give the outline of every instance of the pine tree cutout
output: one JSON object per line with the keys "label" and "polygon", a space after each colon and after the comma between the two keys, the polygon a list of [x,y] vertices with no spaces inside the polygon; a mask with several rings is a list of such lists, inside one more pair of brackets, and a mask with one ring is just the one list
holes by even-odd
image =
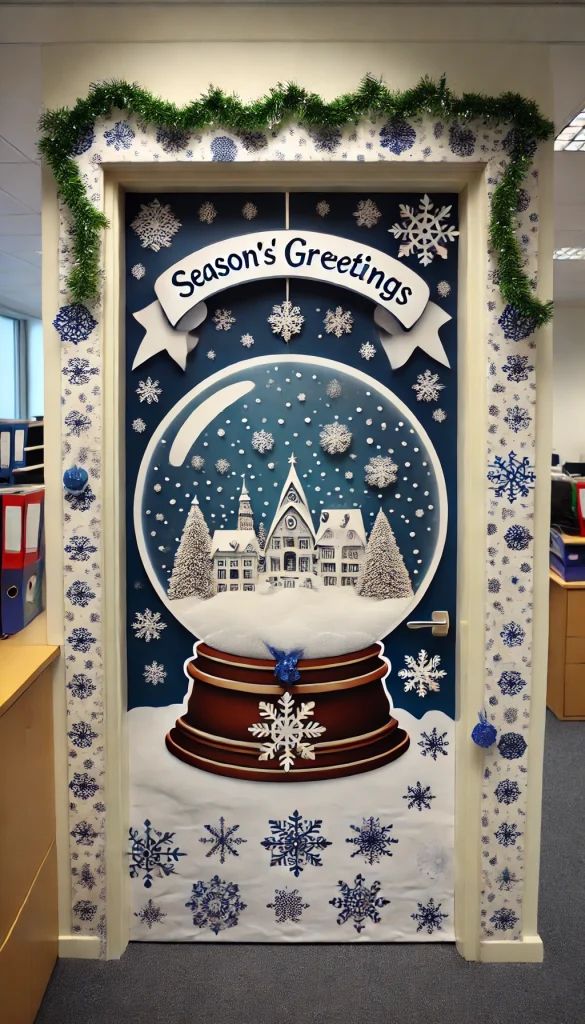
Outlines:
{"label": "pine tree cutout", "polygon": [[368,541],[365,558],[356,586],[357,593],[361,596],[382,600],[393,598],[407,598],[413,595],[412,584],[389,522],[381,508],[377,516]]}
{"label": "pine tree cutout", "polygon": [[266,542],[267,536],[266,529],[262,521],[259,526],[257,535],[260,549],[264,550]]}
{"label": "pine tree cutout", "polygon": [[204,599],[213,596],[211,549],[211,541],[206,523],[196,498],[193,499],[175,558],[168,589],[168,596],[170,600],[180,599],[194,596]]}

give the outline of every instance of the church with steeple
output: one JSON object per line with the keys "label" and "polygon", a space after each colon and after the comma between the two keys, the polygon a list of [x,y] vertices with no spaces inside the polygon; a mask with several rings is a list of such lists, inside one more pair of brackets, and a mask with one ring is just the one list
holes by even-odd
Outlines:
{"label": "church with steeple", "polygon": [[264,552],[266,577],[268,582],[274,586],[283,587],[311,586],[313,577],[313,555],[315,547],[315,534],[311,515],[304,490],[296,470],[296,458],[292,453],[289,459],[290,469],[281,493],[275,514],[267,536]]}
{"label": "church with steeple", "polygon": [[216,592],[255,591],[258,580],[259,560],[261,555],[259,542],[255,532],[252,507],[244,475],[238,502],[238,527],[234,530],[217,529],[213,534],[211,548],[214,587]]}

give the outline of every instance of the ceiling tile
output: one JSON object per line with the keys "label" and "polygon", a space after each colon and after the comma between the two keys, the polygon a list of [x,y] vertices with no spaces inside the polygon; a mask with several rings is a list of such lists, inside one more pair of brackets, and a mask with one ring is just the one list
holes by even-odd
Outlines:
{"label": "ceiling tile", "polygon": [[25,155],[9,143],[4,137],[0,136],[0,163],[22,163],[25,158]]}
{"label": "ceiling tile", "polygon": [[27,235],[5,234],[0,235],[0,252],[18,255],[25,259],[30,259],[40,253],[42,249],[42,238],[40,233],[37,235]]}
{"label": "ceiling tile", "polygon": [[14,198],[0,187],[0,216],[5,215],[24,215],[30,213],[30,209]]}
{"label": "ceiling tile", "polygon": [[22,164],[0,164],[0,188],[22,203],[36,211],[40,211],[41,201],[41,171],[40,166],[34,163],[29,162]]}
{"label": "ceiling tile", "polygon": [[40,214],[31,214],[22,215],[0,215],[0,236],[8,235],[31,236],[38,236],[41,232],[41,219]]}

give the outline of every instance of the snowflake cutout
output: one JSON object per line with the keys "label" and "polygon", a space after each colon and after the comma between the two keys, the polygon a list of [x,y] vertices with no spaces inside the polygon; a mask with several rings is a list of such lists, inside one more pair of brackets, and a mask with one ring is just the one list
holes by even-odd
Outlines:
{"label": "snowflake cutout", "polygon": [[261,430],[252,432],[251,444],[252,448],[260,454],[264,454],[272,450],[274,446],[274,439],[273,435],[265,430],[261,429]]}
{"label": "snowflake cutout", "polygon": [[171,246],[172,239],[181,226],[181,221],[174,216],[169,205],[160,203],[158,198],[147,204],[141,204],[140,212],[130,225],[140,240],[142,247],[157,252],[162,248]]}
{"label": "snowflake cutout", "polygon": [[375,227],[382,215],[375,202],[369,199],[359,201],[356,209],[353,213],[357,226],[369,228]]}
{"label": "snowflake cutout", "polygon": [[447,418],[447,413],[441,408],[436,408],[432,414],[432,418],[435,422],[439,423],[443,423]]}
{"label": "snowflake cutout", "polygon": [[437,285],[437,292],[440,297],[445,298],[449,296],[451,292],[451,286],[446,280],[440,280]]}
{"label": "snowflake cutout", "polygon": [[327,334],[332,334],[338,338],[345,334],[350,334],[353,326],[353,317],[350,311],[344,310],[341,306],[337,306],[334,310],[327,309],[324,320],[324,329]]}
{"label": "snowflake cutout", "polygon": [[445,223],[452,209],[450,205],[436,209],[427,193],[419,201],[418,210],[406,204],[400,204],[401,223],[396,223],[388,230],[396,239],[403,240],[398,253],[399,257],[416,254],[419,262],[424,267],[432,263],[435,255],[447,260],[448,251],[445,243],[453,241],[459,233],[454,227]]}
{"label": "snowflake cutout", "polygon": [[300,310],[300,306],[294,306],[289,300],[285,300],[281,305],[277,304],[273,305],[271,315],[266,319],[271,327],[273,334],[280,336],[284,342],[288,343],[294,335],[298,335],[301,331],[305,319]]}
{"label": "snowflake cutout", "polygon": [[152,612],[148,607],[142,612],[135,612],[135,621],[131,624],[135,634],[136,639],[143,639],[148,643],[152,640],[159,640],[163,630],[167,628],[167,624],[161,621],[161,613],[157,612]]}
{"label": "snowflake cutout", "polygon": [[78,302],[60,308],[53,322],[55,328],[62,342],[70,342],[74,344],[87,340],[96,326],[97,322],[86,307]]}
{"label": "snowflake cutout", "polygon": [[536,476],[528,458],[524,457],[520,460],[512,450],[508,456],[496,456],[493,462],[489,464],[488,480],[492,485],[496,497],[506,496],[511,503],[515,501],[517,497],[527,497],[531,488],[533,488]]}
{"label": "snowflake cutout", "polygon": [[146,269],[142,263],[138,263],[132,266],[131,271],[132,276],[137,280],[141,280],[146,274]]}
{"label": "snowflake cutout", "polygon": [[226,458],[221,458],[216,461],[215,466],[216,472],[221,475],[226,475],[229,471],[231,467],[231,463]]}
{"label": "snowflake cutout", "polygon": [[246,333],[240,338],[240,343],[244,348],[249,349],[254,345],[254,338],[250,333]]}
{"label": "snowflake cutout", "polygon": [[194,470],[198,471],[202,471],[205,465],[205,459],[200,455],[194,455],[191,459],[191,466]]}
{"label": "snowflake cutout", "polygon": [[208,360],[215,360],[216,356],[216,354],[215,350],[211,349],[209,350],[208,350],[206,355]]}
{"label": "snowflake cutout", "polygon": [[146,429],[146,425],[145,421],[141,418],[137,418],[133,420],[131,425],[133,430],[137,433],[143,433]]}
{"label": "snowflake cutout", "polygon": [[315,760],[315,746],[308,741],[315,739],[325,732],[326,728],[316,721],[310,721],[314,713],[315,701],[303,702],[297,707],[291,693],[287,692],[278,701],[279,708],[274,704],[263,701],[259,701],[259,714],[265,721],[253,724],[247,730],[259,739],[267,739],[260,746],[259,761],[266,761],[277,757],[281,768],[287,773],[293,766],[296,759]]}
{"label": "snowflake cutout", "polygon": [[154,874],[160,877],[171,875],[175,870],[175,865],[185,853],[180,851],[178,846],[174,845],[175,832],[163,832],[154,828],[147,818],[144,822],[144,834],[136,828],[129,828],[129,836],[131,843],[129,854],[131,859],[129,869],[131,878],[142,878],[145,889],[152,888]]}
{"label": "snowflake cutout", "polygon": [[398,675],[404,682],[404,692],[414,691],[421,698],[432,692],[439,692],[440,688],[439,680],[446,676],[446,671],[438,668],[442,660],[438,654],[430,658],[424,649],[419,652],[416,661],[411,655],[405,655],[404,658],[406,667],[398,671]]}
{"label": "snowflake cutout", "polygon": [[212,202],[208,201],[202,203],[198,211],[198,216],[201,223],[211,225],[217,216],[217,210]]}
{"label": "snowflake cutout", "polygon": [[151,930],[154,925],[161,923],[167,914],[162,911],[162,908],[156,905],[150,897],[146,904],[138,911],[133,914],[136,917]]}
{"label": "snowflake cutout", "polygon": [[365,481],[367,485],[379,489],[386,488],[395,482],[397,478],[398,467],[389,456],[374,456],[368,462],[365,467]]}
{"label": "snowflake cutout", "polygon": [[329,424],[324,425],[320,433],[320,443],[323,450],[329,455],[342,454],[347,451],[352,441],[352,433],[345,424],[336,421]]}
{"label": "snowflake cutout", "polygon": [[252,202],[246,202],[242,208],[242,214],[245,219],[249,221],[253,220],[258,214],[258,209],[256,205]]}
{"label": "snowflake cutout", "polygon": [[422,785],[418,780],[414,786],[407,785],[407,793],[401,798],[407,801],[407,806],[409,810],[415,807],[420,811],[431,808],[430,801],[436,798],[431,792],[431,787]]}
{"label": "snowflake cutout", "polygon": [[343,881],[337,882],[341,894],[328,902],[341,911],[337,918],[337,924],[342,925],[351,920],[354,928],[358,934],[363,931],[368,920],[379,924],[381,920],[378,910],[391,902],[380,895],[381,883],[376,880],[369,887],[365,885],[365,878],[360,874],[355,876],[353,885]]}
{"label": "snowflake cutout", "polygon": [[297,879],[306,866],[322,867],[321,851],[333,844],[321,834],[322,819],[304,819],[296,809],[286,820],[268,820],[272,834],[261,841],[261,845],[271,853],[270,866],[286,866]]}
{"label": "snowflake cutout", "polygon": [[144,666],[143,676],[146,682],[154,686],[164,683],[167,675],[164,665],[160,664],[154,659],[150,664]]}
{"label": "snowflake cutout", "polygon": [[435,762],[439,755],[448,756],[448,752],[445,748],[449,746],[449,741],[446,739],[447,735],[446,731],[440,734],[436,731],[438,730],[434,726],[430,733],[424,732],[421,733],[421,740],[417,743],[421,750],[421,756],[430,756]]}
{"label": "snowflake cutout", "polygon": [[207,859],[208,858],[219,852],[220,863],[225,864],[226,855],[240,856],[236,846],[246,843],[246,839],[235,836],[235,832],[240,829],[240,825],[235,825],[226,827],[225,819],[222,815],[217,826],[206,824],[203,826],[209,833],[209,837],[201,837],[199,841],[204,844],[211,844],[211,847],[206,854]]}
{"label": "snowflake cutout", "polygon": [[441,903],[435,904],[434,898],[430,898],[426,905],[417,901],[417,905],[418,909],[416,913],[411,914],[411,918],[417,922],[417,933],[424,930],[429,934],[433,934],[435,930],[439,931],[442,930],[442,921],[449,916],[441,911]]}
{"label": "snowflake cutout", "polygon": [[356,850],[352,853],[351,857],[361,856],[371,865],[379,862],[382,856],[392,856],[391,844],[397,844],[398,840],[391,837],[390,833],[394,825],[382,825],[379,818],[371,816],[362,820],[362,826],[350,824],[350,828],[357,834],[353,837],[346,838],[346,842],[356,846]]}
{"label": "snowflake cutout", "polygon": [[159,387],[159,380],[152,380],[150,376],[148,376],[145,381],[139,381],[138,387],[134,390],[139,398],[140,403],[146,402],[149,406],[154,403],[158,403],[159,397],[162,393],[162,388]]}
{"label": "snowflake cutout", "polygon": [[319,216],[323,218],[329,214],[330,210],[330,204],[324,200],[320,200],[316,205],[316,211]]}
{"label": "snowflake cutout", "polygon": [[301,920],[303,910],[308,909],[310,904],[304,903],[302,898],[297,889],[289,891],[285,889],[276,889],[273,902],[266,905],[268,909],[274,909],[275,913],[275,921],[278,923],[284,923],[288,920],[296,923]]}
{"label": "snowflake cutout", "polygon": [[417,401],[429,402],[438,400],[439,392],[444,389],[444,385],[440,383],[439,376],[437,373],[432,373],[428,368],[421,374],[417,375],[417,382],[411,386],[416,394]]}
{"label": "snowflake cutout", "polygon": [[240,891],[237,883],[224,881],[215,874],[207,884],[200,880],[193,884],[191,898],[185,905],[192,913],[193,924],[201,929],[207,927],[216,935],[221,931],[231,928],[237,925],[239,921],[239,915],[247,906],[240,898]]}
{"label": "snowflake cutout", "polygon": [[375,346],[371,342],[367,341],[367,342],[362,343],[359,349],[359,354],[361,358],[367,361],[371,360],[375,355],[377,350]]}
{"label": "snowflake cutout", "polygon": [[212,318],[217,331],[229,331],[236,321],[236,319],[232,314],[231,310],[225,309],[217,309]]}

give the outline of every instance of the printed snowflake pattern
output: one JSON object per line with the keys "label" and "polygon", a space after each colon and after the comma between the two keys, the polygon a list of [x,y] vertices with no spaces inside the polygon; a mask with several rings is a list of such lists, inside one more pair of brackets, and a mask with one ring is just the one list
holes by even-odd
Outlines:
{"label": "printed snowflake pattern", "polygon": [[370,199],[358,201],[356,210],[353,213],[357,226],[369,228],[375,227],[382,215],[375,202]]}
{"label": "printed snowflake pattern", "polygon": [[527,748],[527,744],[523,736],[518,733],[509,732],[501,735],[497,745],[500,752],[501,756],[508,760],[513,760],[521,758],[524,754]]}
{"label": "printed snowflake pattern", "polygon": [[146,683],[156,686],[164,683],[167,676],[167,673],[163,665],[154,660],[150,664],[144,666],[143,677]]}
{"label": "printed snowflake pattern", "polygon": [[209,837],[201,837],[199,841],[204,844],[211,844],[211,848],[206,853],[207,858],[219,854],[220,863],[224,865],[227,855],[239,856],[239,852],[236,847],[247,842],[244,838],[235,836],[235,833],[240,829],[240,825],[226,826],[225,818],[221,815],[218,825],[205,824],[204,827],[209,833]]}
{"label": "printed snowflake pattern", "polygon": [[82,846],[92,846],[98,834],[90,823],[84,820],[78,822],[70,833],[71,837],[75,840],[76,844]]}
{"label": "printed snowflake pattern", "polygon": [[367,341],[367,342],[362,343],[359,349],[359,354],[363,360],[369,361],[375,356],[376,352],[376,348],[371,342]]}
{"label": "printed snowflake pattern", "polygon": [[108,146],[112,147],[117,151],[130,149],[135,136],[134,132],[128,123],[124,121],[117,121],[112,128],[104,132],[104,137]]}
{"label": "printed snowflake pattern", "polygon": [[511,622],[505,624],[499,634],[504,644],[509,647],[521,646],[525,639],[525,630],[517,623]]}
{"label": "printed snowflake pattern", "polygon": [[252,448],[260,454],[264,454],[272,450],[274,446],[274,437],[271,433],[263,429],[252,433],[251,444]]}
{"label": "printed snowflake pattern", "polygon": [[496,880],[500,891],[511,891],[514,885],[517,884],[518,880],[517,876],[506,867],[502,871],[498,876]]}
{"label": "printed snowflake pattern", "polygon": [[217,473],[223,476],[227,474],[231,467],[231,463],[226,458],[221,458],[216,461],[215,465],[215,469]]}
{"label": "printed snowflake pattern", "polygon": [[86,772],[82,773],[75,772],[72,779],[69,784],[69,787],[76,798],[83,800],[87,800],[93,798],[100,788],[95,779]]}
{"label": "printed snowflake pattern", "polygon": [[163,630],[168,627],[161,619],[161,613],[151,611],[148,607],[142,612],[136,612],[132,626],[136,639],[143,639],[147,643],[159,640]]}
{"label": "printed snowflake pattern", "polygon": [[503,931],[512,930],[518,922],[518,917],[512,909],[504,907],[496,910],[490,918],[490,922],[496,930]]}
{"label": "printed snowflake pattern", "polygon": [[397,116],[387,122],[380,131],[380,145],[396,155],[400,155],[407,150],[413,147],[416,137],[415,129],[404,118]]}
{"label": "printed snowflake pattern", "polygon": [[155,904],[150,897],[146,904],[138,911],[134,912],[134,916],[138,918],[142,924],[146,925],[150,931],[154,925],[162,923],[167,914],[163,912],[161,907]]}
{"label": "printed snowflake pattern", "polygon": [[341,880],[337,883],[341,894],[328,902],[340,911],[336,919],[338,925],[342,925],[350,921],[358,934],[363,931],[368,921],[379,924],[381,920],[379,910],[391,902],[380,895],[381,883],[377,880],[366,886],[364,876],[360,874],[356,875],[352,885]]}
{"label": "printed snowflake pattern", "polygon": [[87,359],[78,357],[74,357],[68,361],[67,365],[62,371],[63,375],[66,376],[71,385],[80,385],[89,383],[91,377],[99,374],[99,369],[96,367],[91,367]]}
{"label": "printed snowflake pattern", "polygon": [[416,383],[412,385],[412,389],[416,394],[417,401],[430,402],[438,400],[440,391],[444,389],[444,385],[440,383],[440,379],[438,373],[434,373],[427,369],[421,374],[417,375]]}
{"label": "printed snowflake pattern", "polygon": [[271,327],[273,334],[280,336],[287,344],[293,336],[300,334],[305,319],[301,312],[300,307],[292,304],[289,300],[285,300],[282,304],[275,304],[272,308],[272,313],[268,316],[267,321]]}
{"label": "printed snowflake pattern", "polygon": [[508,303],[498,319],[498,323],[502,330],[506,339],[514,341],[519,341],[523,340],[533,333],[536,328],[536,324],[533,318],[522,313],[516,308]]}
{"label": "printed snowflake pattern", "polygon": [[425,809],[430,809],[431,805],[430,801],[435,799],[430,786],[423,786],[419,780],[414,786],[407,785],[407,793],[401,798],[407,801],[407,808],[411,809],[416,807],[419,812]]}
{"label": "printed snowflake pattern", "polygon": [[444,280],[440,280],[437,285],[437,291],[438,295],[442,298],[447,298],[450,294],[452,289],[450,284]]}
{"label": "printed snowflake pattern", "polygon": [[271,835],[261,841],[261,846],[271,853],[270,866],[285,866],[297,879],[306,866],[323,867],[321,853],[332,843],[321,834],[322,819],[304,819],[296,809],[288,818],[281,820],[269,820]]}
{"label": "printed snowflake pattern", "polygon": [[256,218],[258,214],[258,209],[256,205],[252,202],[246,202],[242,208],[242,214],[245,220],[251,221]]}
{"label": "printed snowflake pattern", "polygon": [[316,203],[316,212],[320,217],[324,218],[329,214],[330,210],[330,205],[326,200],[322,200]]}
{"label": "printed snowflake pattern", "polygon": [[143,831],[132,827],[129,830],[130,847],[129,854],[130,858],[129,871],[131,879],[142,878],[145,889],[151,888],[155,876],[162,877],[173,874],[180,857],[186,856],[186,852],[181,852],[178,846],[174,844],[175,832],[160,831],[153,827],[149,819],[145,819]]}
{"label": "printed snowflake pattern", "polygon": [[275,921],[282,924],[289,920],[296,923],[300,921],[302,916],[303,910],[309,909],[310,904],[304,903],[302,897],[297,889],[290,890],[282,889],[275,889],[273,902],[266,905],[268,909],[274,909],[275,913]]}
{"label": "printed snowflake pattern", "polygon": [[515,846],[516,844],[516,840],[523,834],[516,827],[516,823],[510,824],[506,822],[502,822],[494,834],[499,844],[504,847]]}
{"label": "printed snowflake pattern", "polygon": [[379,818],[371,816],[362,820],[362,826],[350,824],[350,829],[355,832],[355,836],[346,838],[345,842],[357,846],[351,857],[361,856],[371,865],[380,861],[383,856],[391,857],[393,853],[391,849],[391,844],[397,844],[398,840],[393,838],[390,834],[393,828],[392,824],[382,825]]}
{"label": "printed snowflake pattern", "polygon": [[489,464],[488,480],[491,484],[496,497],[506,496],[509,502],[513,502],[519,497],[527,497],[534,486],[536,475],[527,456],[519,459],[514,451],[510,451],[508,457],[496,455],[493,462]]}
{"label": "printed snowflake pattern", "polygon": [[474,132],[467,126],[455,123],[450,126],[449,131],[449,147],[454,154],[461,157],[468,157],[474,154],[476,137]]}
{"label": "printed snowflake pattern", "polygon": [[320,443],[323,450],[330,455],[341,454],[347,451],[351,444],[352,440],[352,433],[345,424],[336,421],[329,424],[324,425],[320,433]]}
{"label": "printed snowflake pattern", "polygon": [[91,555],[97,551],[97,547],[93,545],[89,537],[81,535],[75,535],[70,538],[69,543],[65,546],[64,550],[69,556],[72,561],[88,561]]}
{"label": "printed snowflake pattern", "polygon": [[504,539],[509,549],[519,551],[527,549],[533,538],[529,530],[522,525],[514,524],[508,528],[504,535]]}
{"label": "printed snowflake pattern", "polygon": [[86,307],[78,302],[60,308],[53,322],[55,328],[62,342],[70,342],[74,344],[87,340],[97,325],[97,322]]}
{"label": "printed snowflake pattern", "polygon": [[215,350],[211,349],[209,349],[206,354],[207,359],[214,361],[216,357],[216,353]]}
{"label": "printed snowflake pattern", "polygon": [[96,687],[88,675],[81,673],[75,673],[67,685],[73,697],[77,699],[86,699],[95,691]]}
{"label": "printed snowflake pattern", "polygon": [[416,661],[411,655],[405,655],[404,658],[406,667],[399,670],[398,675],[404,682],[404,692],[414,691],[421,698],[432,692],[440,692],[440,680],[446,676],[446,671],[439,668],[441,661],[440,655],[435,655],[430,658],[424,649],[419,651]]}
{"label": "printed snowflake pattern", "polygon": [[82,653],[86,653],[90,650],[92,645],[97,642],[97,638],[85,627],[75,627],[67,638],[67,640],[73,650]]}
{"label": "printed snowflake pattern", "polygon": [[139,434],[145,432],[146,428],[146,424],[144,420],[140,417],[133,420],[131,426],[134,431]]}
{"label": "printed snowflake pattern", "polygon": [[217,216],[218,211],[212,202],[208,201],[202,203],[198,210],[199,222],[211,225]]}
{"label": "printed snowflake pattern", "polygon": [[327,310],[323,321],[325,332],[339,338],[346,334],[350,334],[353,327],[353,317],[350,311],[344,310],[341,306],[337,306],[334,310],[330,309]]}
{"label": "printed snowflake pattern", "polygon": [[72,604],[81,607],[86,607],[96,596],[87,583],[78,580],[72,583],[66,592],[66,596]]}
{"label": "printed snowflake pattern", "polygon": [[160,203],[157,198],[146,204],[141,204],[140,212],[132,222],[131,227],[140,240],[142,247],[157,252],[162,248],[167,248],[171,246],[173,238],[181,226],[181,221],[173,214],[169,205]]}
{"label": "printed snowflake pattern", "polygon": [[521,673],[515,670],[503,671],[498,681],[498,685],[501,691],[504,696],[516,696],[526,685],[526,681],[522,678]]}
{"label": "printed snowflake pattern", "polygon": [[528,410],[516,405],[507,409],[504,421],[513,432],[517,433],[528,428],[531,422],[532,417],[529,415]]}
{"label": "printed snowflake pattern", "polygon": [[510,805],[516,802],[520,796],[520,789],[517,782],[509,779],[505,779],[498,783],[494,792],[498,802],[506,805]]}
{"label": "printed snowflake pattern", "polygon": [[447,414],[442,408],[438,408],[433,411],[432,416],[433,420],[438,423],[443,423],[447,418]]}
{"label": "printed snowflake pattern", "polygon": [[65,417],[64,422],[68,429],[68,436],[74,436],[79,437],[90,428],[92,420],[83,413],[76,410],[71,410]]}
{"label": "printed snowflake pattern", "polygon": [[335,378],[327,382],[326,389],[326,396],[332,399],[337,399],[342,395],[343,389],[341,383]]}
{"label": "printed snowflake pattern", "polygon": [[249,349],[254,345],[254,338],[251,334],[247,333],[240,338],[240,343],[244,348]]}
{"label": "printed snowflake pattern", "polygon": [[177,153],[186,148],[189,142],[190,137],[189,133],[179,128],[173,127],[159,127],[156,131],[156,141],[161,147],[165,153],[170,154]]}
{"label": "printed snowflake pattern", "polygon": [[390,456],[374,456],[368,462],[365,467],[365,481],[368,486],[379,489],[383,489],[396,482],[397,477],[398,467],[393,461]]}
{"label": "printed snowflake pattern", "polygon": [[400,204],[401,223],[396,223],[388,230],[397,239],[402,240],[398,253],[398,257],[416,255],[421,266],[429,266],[436,255],[446,260],[448,253],[446,243],[454,241],[459,233],[453,226],[446,223],[451,211],[451,204],[436,210],[429,196],[425,194],[419,202],[418,210],[406,204]]}
{"label": "printed snowflake pattern", "polygon": [[227,136],[218,136],[213,139],[211,143],[212,162],[230,162],[234,161],[237,153],[237,145],[232,139]]}
{"label": "printed snowflake pattern", "polygon": [[222,880],[216,874],[207,883],[200,880],[193,884],[191,898],[185,905],[192,913],[193,925],[201,929],[208,928],[216,935],[221,931],[234,927],[239,923],[239,916],[248,906],[241,900],[239,885],[235,883]]}
{"label": "printed snowflake pattern", "polygon": [[265,720],[248,727],[248,731],[257,738],[268,741],[260,744],[259,761],[266,761],[278,757],[279,764],[283,771],[288,772],[293,766],[296,759],[315,760],[315,747],[310,741],[317,738],[326,731],[325,727],[316,721],[312,721],[315,705],[315,701],[303,702],[297,707],[291,693],[287,692],[278,700],[277,705],[263,701],[259,701],[259,716]]}
{"label": "printed snowflake pattern", "polygon": [[433,727],[430,733],[425,732],[421,732],[421,740],[417,742],[421,750],[421,756],[430,756],[434,762],[438,759],[439,755],[448,756],[448,752],[445,748],[449,746],[449,742],[446,738],[448,732],[438,733],[436,727]]}
{"label": "printed snowflake pattern", "polygon": [[521,355],[515,355],[509,354],[506,362],[502,367],[503,372],[506,374],[508,381],[517,383],[528,380],[529,374],[534,371],[534,367],[528,363],[528,357]]}
{"label": "printed snowflake pattern", "polygon": [[214,324],[217,331],[229,331],[236,322],[236,318],[232,315],[232,311],[227,309],[216,309],[212,318]]}
{"label": "printed snowflake pattern", "polygon": [[310,128],[308,133],[314,144],[316,151],[333,153],[340,145],[342,137],[340,130],[334,126],[325,125]]}
{"label": "printed snowflake pattern", "polygon": [[159,380],[152,380],[149,375],[145,381],[140,381],[135,391],[141,403],[145,402],[149,405],[159,402],[159,397],[162,393],[162,388],[159,387]]}
{"label": "printed snowflake pattern", "polygon": [[448,914],[441,912],[441,903],[435,904],[434,898],[430,898],[426,905],[417,901],[418,912],[411,914],[411,918],[417,922],[417,933],[424,930],[429,934],[442,930],[442,921],[448,917]]}

